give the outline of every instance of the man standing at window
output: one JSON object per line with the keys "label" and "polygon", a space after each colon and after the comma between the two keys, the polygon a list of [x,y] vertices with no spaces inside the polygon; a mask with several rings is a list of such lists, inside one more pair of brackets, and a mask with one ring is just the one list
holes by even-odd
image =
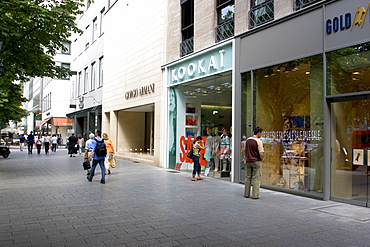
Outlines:
{"label": "man standing at window", "polygon": [[263,129],[260,127],[256,127],[253,132],[253,136],[247,139],[245,146],[246,171],[245,189],[244,193],[244,197],[249,198],[250,194],[251,186],[253,186],[252,195],[252,199],[259,199],[260,193],[260,187],[262,172],[262,162],[264,155],[264,150],[262,141],[258,138],[261,138]]}

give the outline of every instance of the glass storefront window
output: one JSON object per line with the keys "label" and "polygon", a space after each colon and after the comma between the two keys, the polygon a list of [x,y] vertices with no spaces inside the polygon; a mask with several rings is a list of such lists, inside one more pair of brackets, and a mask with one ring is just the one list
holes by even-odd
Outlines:
{"label": "glass storefront window", "polygon": [[[323,169],[324,165],[323,154],[323,62],[322,54],[312,57],[296,60],[246,73],[242,75],[242,135],[247,137],[251,136],[253,127],[259,126],[264,129],[262,138],[265,150],[265,157],[263,164],[262,184],[270,186],[301,191],[323,193]],[[245,174],[245,172],[241,169],[241,174]]]}
{"label": "glass storefront window", "polygon": [[206,175],[212,177],[230,179],[231,165],[231,155],[232,147],[231,143],[232,99],[232,78],[231,71],[169,87],[168,91],[169,99],[169,114],[168,112],[169,126],[168,145],[169,149],[168,168],[191,172],[193,168],[192,160],[188,159],[186,156],[192,145],[192,141],[198,136],[202,136],[205,144],[205,151],[201,153],[200,161],[202,169],[202,175]]}
{"label": "glass storefront window", "polygon": [[366,91],[370,91],[370,43],[362,44],[345,48],[327,53],[327,86],[328,84],[327,93],[329,95],[336,95],[340,94],[361,92]]}

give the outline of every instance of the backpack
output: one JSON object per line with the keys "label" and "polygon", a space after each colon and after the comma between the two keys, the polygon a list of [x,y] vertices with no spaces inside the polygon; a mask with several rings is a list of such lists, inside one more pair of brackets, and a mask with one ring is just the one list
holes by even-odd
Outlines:
{"label": "backpack", "polygon": [[106,146],[104,142],[104,140],[100,141],[99,141],[95,138],[94,140],[97,142],[96,147],[94,151],[97,156],[106,156],[107,152]]}

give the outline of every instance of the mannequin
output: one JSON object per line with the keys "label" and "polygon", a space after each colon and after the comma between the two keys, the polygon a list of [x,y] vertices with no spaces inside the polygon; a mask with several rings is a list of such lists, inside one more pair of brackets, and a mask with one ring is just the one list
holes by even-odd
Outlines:
{"label": "mannequin", "polygon": [[223,132],[221,138],[221,153],[220,155],[221,163],[223,166],[222,171],[226,171],[227,169],[227,159],[231,158],[230,157],[230,139],[228,135],[228,133],[226,129],[223,129]]}
{"label": "mannequin", "polygon": [[208,176],[208,172],[211,165],[212,154],[213,142],[212,131],[208,126],[206,129],[207,139],[206,137],[205,150],[206,148],[204,158],[206,161],[206,165],[205,176]]}
{"label": "mannequin", "polygon": [[213,146],[212,155],[214,160],[214,164],[215,166],[214,171],[218,171],[219,169],[219,163],[220,151],[221,137],[221,132],[214,132],[215,135],[213,139]]}

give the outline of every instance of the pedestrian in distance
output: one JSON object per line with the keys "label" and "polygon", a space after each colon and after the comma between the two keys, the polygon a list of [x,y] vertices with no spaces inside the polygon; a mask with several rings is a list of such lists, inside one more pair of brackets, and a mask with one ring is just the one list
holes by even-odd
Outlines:
{"label": "pedestrian in distance", "polygon": [[52,152],[56,152],[56,151],[58,144],[58,139],[56,135],[54,133],[51,139],[52,147]]}
{"label": "pedestrian in distance", "polygon": [[28,152],[29,155],[32,154],[33,145],[34,145],[35,138],[32,131],[31,131],[27,138]]}
{"label": "pedestrian in distance", "polygon": [[[90,133],[89,136],[89,140],[86,141],[85,148],[85,154],[84,159],[89,161],[90,163],[90,167],[92,164],[92,156],[93,152],[92,152],[94,148],[93,143],[95,135],[92,133]],[[87,175],[90,175],[90,169],[87,170]]]}
{"label": "pedestrian in distance", "polygon": [[101,171],[101,178],[100,183],[105,184],[105,170],[104,163],[107,152],[106,145],[104,141],[101,137],[101,132],[98,130],[95,135],[96,136],[94,140],[92,146],[93,144],[92,154],[93,152],[92,159],[92,165],[89,176],[87,176],[87,180],[91,182],[93,178],[96,167],[99,164]]}
{"label": "pedestrian in distance", "polygon": [[43,142],[45,150],[45,154],[48,154],[50,149],[50,141],[51,143],[50,136],[47,134],[46,133],[43,139]]}
{"label": "pedestrian in distance", "polygon": [[78,138],[79,152],[80,158],[84,152],[85,148],[85,141],[81,134],[78,134]]}
{"label": "pedestrian in distance", "polygon": [[[191,181],[203,180],[204,179],[200,177],[201,170],[200,161],[200,152],[205,149],[205,147],[201,136],[197,136],[196,140],[193,145],[193,157],[192,159],[194,164]],[[197,178],[196,176],[197,174]]]}
{"label": "pedestrian in distance", "polygon": [[21,134],[20,137],[20,151],[23,151],[24,143],[25,143],[25,139],[24,134]]}
{"label": "pedestrian in distance", "polygon": [[77,155],[78,147],[78,139],[74,134],[73,132],[72,134],[68,139],[69,144],[68,145],[68,154],[70,154],[70,157],[75,157],[76,153]]}
{"label": "pedestrian in distance", "polygon": [[38,135],[36,142],[37,152],[37,154],[40,154],[41,152],[42,145],[43,141],[42,143],[42,139],[41,135]]}
{"label": "pedestrian in distance", "polygon": [[111,175],[111,169],[109,168],[113,167],[113,159],[114,154],[115,154],[113,145],[112,141],[108,138],[108,134],[107,133],[103,133],[103,137],[105,144],[106,142],[107,151],[107,155],[105,159],[105,169],[109,176],[110,173]]}
{"label": "pedestrian in distance", "polygon": [[248,138],[245,145],[246,172],[245,187],[244,193],[244,197],[249,198],[250,196],[251,186],[253,187],[252,192],[252,199],[259,199],[260,195],[260,187],[262,172],[262,161],[264,157],[264,149],[262,141],[259,139],[262,137],[262,133],[263,129],[260,127],[256,127],[253,132],[253,136]]}

